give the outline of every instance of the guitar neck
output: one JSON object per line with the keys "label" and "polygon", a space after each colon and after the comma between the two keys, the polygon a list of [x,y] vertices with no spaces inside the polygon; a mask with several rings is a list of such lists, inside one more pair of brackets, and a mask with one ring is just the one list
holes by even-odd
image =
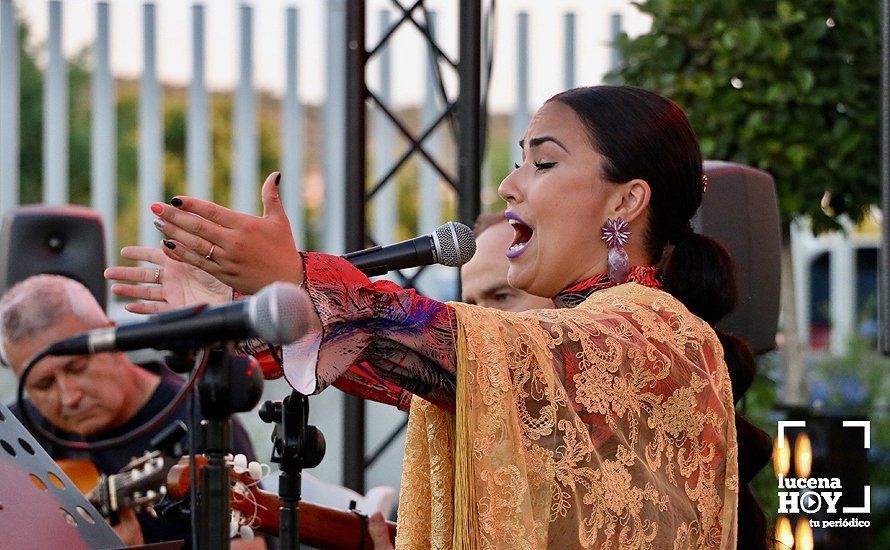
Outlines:
{"label": "guitar neck", "polygon": [[163,495],[165,491],[164,485],[168,471],[173,467],[173,461],[159,453],[147,453],[143,457],[133,460],[121,473],[105,476],[101,476],[97,488],[89,495],[89,500],[104,517],[111,517],[123,508],[140,508],[157,502]]}
{"label": "guitar neck", "polygon": [[[368,550],[373,550],[374,547],[366,528],[366,519],[353,512],[336,509],[307,502],[299,501],[299,520],[300,542],[326,550],[353,550],[357,547]],[[260,522],[256,530],[275,536],[279,536],[280,520],[280,500],[277,494],[255,489],[254,494],[259,510],[258,514]],[[232,507],[246,513],[254,511],[253,503],[249,502],[240,495],[233,494]],[[395,541],[396,523],[387,521],[390,541]]]}

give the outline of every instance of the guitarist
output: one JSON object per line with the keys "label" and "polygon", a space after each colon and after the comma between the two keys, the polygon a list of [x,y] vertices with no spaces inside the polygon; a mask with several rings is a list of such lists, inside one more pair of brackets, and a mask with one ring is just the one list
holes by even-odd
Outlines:
{"label": "guitarist", "polygon": [[[170,402],[185,382],[159,363],[136,365],[122,353],[109,352],[86,356],[48,357],[38,363],[27,380],[26,387],[30,400],[26,403],[33,418],[47,429],[66,439],[99,440],[123,434],[148,421]],[[18,377],[31,357],[53,342],[86,331],[113,325],[87,288],[71,279],[55,275],[37,275],[15,285],[0,298],[0,354]],[[146,513],[122,510],[116,532],[129,545],[180,539],[190,542],[190,531],[187,521],[181,525],[163,521]],[[158,428],[121,447],[79,456],[35,436],[54,459],[87,458],[104,474],[117,474],[131,459],[151,450],[148,442],[167,425]],[[246,431],[237,419],[233,419],[232,428],[233,453],[245,454],[250,461],[256,459]],[[233,548],[265,548],[265,542],[260,537],[249,543],[239,540],[233,541]],[[188,409],[184,405],[172,413],[169,422],[187,419]],[[12,410],[19,417],[20,411],[13,405]]]}

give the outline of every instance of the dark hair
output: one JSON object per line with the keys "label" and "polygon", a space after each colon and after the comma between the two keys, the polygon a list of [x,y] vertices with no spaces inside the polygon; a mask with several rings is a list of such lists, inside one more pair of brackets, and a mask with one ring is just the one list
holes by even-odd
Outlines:
{"label": "dark hair", "polygon": [[[703,192],[702,156],[694,131],[682,110],[673,102],[652,92],[632,87],[599,86],[567,90],[550,99],[569,106],[584,124],[593,147],[603,158],[603,178],[618,185],[634,179],[646,180],[651,190],[645,246],[652,262],[663,266],[664,287],[692,312],[713,326],[735,307],[738,296],[732,260],[723,246],[706,236],[694,233],[690,221],[701,203]],[[740,478],[738,544],[739,548],[766,548],[773,537],[768,535],[764,514],[747,484],[768,463],[772,446],[770,437],[737,413],[736,418]],[[756,371],[756,362],[745,341],[718,332],[732,382],[734,401],[738,401],[750,385]]]}

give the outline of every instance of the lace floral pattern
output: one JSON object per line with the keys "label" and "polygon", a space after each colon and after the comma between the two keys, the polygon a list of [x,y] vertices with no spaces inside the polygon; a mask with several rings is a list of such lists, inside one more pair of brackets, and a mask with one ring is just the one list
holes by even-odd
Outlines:
{"label": "lace floral pattern", "polygon": [[318,391],[332,384],[349,393],[411,409],[400,502],[398,548],[734,548],[736,539],[737,455],[731,388],[719,341],[709,326],[659,288],[660,282],[656,268],[633,267],[628,279],[639,284],[616,285],[602,276],[578,282],[553,300],[564,308],[512,314],[463,304],[442,304],[385,281],[372,282],[341,258],[319,254],[303,254],[307,290],[322,324],[322,340],[315,372]]}
{"label": "lace floral pattern", "polygon": [[420,423],[412,414],[403,480],[417,479],[431,460],[417,461],[418,456],[436,454],[427,444],[432,415],[457,427],[452,449],[460,451],[459,434],[464,433],[472,450],[462,461],[459,451],[454,457],[454,517],[428,516],[423,498],[415,498],[415,485],[403,487],[398,547],[421,548],[444,524],[459,525],[461,515],[471,518],[468,529],[454,531],[454,548],[734,548],[736,537],[737,463],[731,391],[721,346],[712,330],[666,293],[631,283],[594,293],[577,308],[514,314],[455,304],[460,326],[457,417],[433,408],[426,409]]}

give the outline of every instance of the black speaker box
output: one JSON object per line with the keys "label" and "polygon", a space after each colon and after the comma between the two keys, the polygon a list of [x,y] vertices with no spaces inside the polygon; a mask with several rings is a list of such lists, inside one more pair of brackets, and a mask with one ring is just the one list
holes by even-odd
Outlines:
{"label": "black speaker box", "polygon": [[735,261],[740,303],[733,312],[717,324],[717,328],[748,341],[756,355],[774,349],[780,309],[781,263],[781,236],[779,210],[774,181],[770,174],[748,166],[720,161],[706,161],[703,168],[710,182],[700,208],[692,222],[695,231],[715,239],[727,248]]}
{"label": "black speaker box", "polygon": [[34,205],[21,207],[10,211],[5,215],[0,232],[0,294],[15,284],[33,275],[45,273],[61,275],[77,280],[88,288],[102,308],[106,308],[106,286],[103,274],[106,264],[102,217],[95,211],[85,207],[67,205],[63,206]]}

